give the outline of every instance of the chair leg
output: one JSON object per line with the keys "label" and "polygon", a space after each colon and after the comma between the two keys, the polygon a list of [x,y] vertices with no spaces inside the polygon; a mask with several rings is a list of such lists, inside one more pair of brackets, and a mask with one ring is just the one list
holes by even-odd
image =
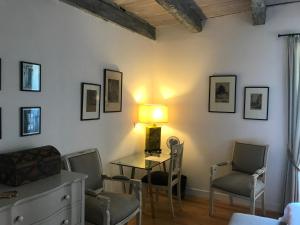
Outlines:
{"label": "chair leg", "polygon": [[177,196],[180,206],[181,209],[181,182],[180,182],[178,183],[177,184]]}
{"label": "chair leg", "polygon": [[172,187],[170,187],[168,193],[169,200],[170,206],[171,211],[173,219],[175,217],[173,203],[173,201],[172,196],[173,198],[172,193]]}
{"label": "chair leg", "polygon": [[230,204],[232,207],[234,205],[233,198],[230,194],[229,196]]}
{"label": "chair leg", "polygon": [[251,214],[255,215],[255,198],[251,199],[251,204],[250,202],[251,206],[250,204],[250,210]]}
{"label": "chair leg", "polygon": [[262,215],[265,216],[266,213],[265,208],[265,193],[262,193],[261,198],[261,205],[262,203],[261,207],[262,211]]}
{"label": "chair leg", "polygon": [[213,188],[210,187],[209,198],[209,216],[213,216],[213,204],[214,196],[214,192]]}
{"label": "chair leg", "polygon": [[144,183],[142,186],[142,207],[144,211],[146,207],[146,197],[148,193],[148,188]]}
{"label": "chair leg", "polygon": [[159,189],[157,187],[155,190],[155,195],[156,199],[155,199],[157,203],[159,200]]}
{"label": "chair leg", "polygon": [[136,225],[141,225],[142,223],[142,214],[141,210],[138,214],[137,212],[136,219]]}

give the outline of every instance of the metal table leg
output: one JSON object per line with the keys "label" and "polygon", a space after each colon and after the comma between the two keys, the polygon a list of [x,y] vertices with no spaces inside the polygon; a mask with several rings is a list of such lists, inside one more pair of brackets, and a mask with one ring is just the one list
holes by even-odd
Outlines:
{"label": "metal table leg", "polygon": [[[123,166],[121,165],[119,165],[119,168],[120,174],[124,176]],[[124,182],[122,185],[123,193],[126,193],[126,186]]]}
{"label": "metal table leg", "polygon": [[163,162],[163,166],[164,172],[167,172],[166,166],[166,162]]}
{"label": "metal table leg", "polygon": [[[132,167],[131,174],[131,179],[134,179],[135,175],[135,169],[136,168]],[[130,195],[132,192],[133,186],[134,185],[130,184],[129,193]]]}
{"label": "metal table leg", "polygon": [[147,170],[148,185],[148,189],[150,197],[150,201],[152,214],[152,218],[155,218],[155,216],[154,204],[153,197],[152,189],[151,176],[151,170]]}

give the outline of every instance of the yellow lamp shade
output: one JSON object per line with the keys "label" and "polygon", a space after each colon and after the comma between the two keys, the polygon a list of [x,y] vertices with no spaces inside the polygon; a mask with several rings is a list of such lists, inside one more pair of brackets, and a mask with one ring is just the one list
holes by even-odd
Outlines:
{"label": "yellow lamp shade", "polygon": [[142,123],[150,124],[161,123],[167,123],[168,121],[168,109],[167,107],[163,105],[153,104],[144,104],[139,106],[138,117],[139,122]]}

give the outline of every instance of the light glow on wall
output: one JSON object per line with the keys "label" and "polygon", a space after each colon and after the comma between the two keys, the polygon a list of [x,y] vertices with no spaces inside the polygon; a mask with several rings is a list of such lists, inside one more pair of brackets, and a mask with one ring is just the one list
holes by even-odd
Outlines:
{"label": "light glow on wall", "polygon": [[141,87],[135,91],[134,96],[135,101],[140,104],[145,102],[147,98],[147,89],[145,87]]}

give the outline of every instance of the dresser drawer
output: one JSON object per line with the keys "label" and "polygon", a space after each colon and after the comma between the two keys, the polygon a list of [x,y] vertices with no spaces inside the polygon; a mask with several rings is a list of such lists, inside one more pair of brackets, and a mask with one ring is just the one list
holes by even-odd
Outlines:
{"label": "dresser drawer", "polygon": [[71,207],[65,208],[61,210],[55,214],[44,220],[37,223],[31,224],[34,225],[76,225],[81,224],[81,211],[82,205],[81,207],[82,202],[78,202]]}
{"label": "dresser drawer", "polygon": [[49,217],[49,216],[54,214],[60,210],[66,207],[71,207],[71,205],[81,200],[81,182],[74,182],[74,183],[66,185],[54,190],[32,199],[19,202],[16,206],[12,208],[12,219],[13,225],[29,225],[42,220]]}

